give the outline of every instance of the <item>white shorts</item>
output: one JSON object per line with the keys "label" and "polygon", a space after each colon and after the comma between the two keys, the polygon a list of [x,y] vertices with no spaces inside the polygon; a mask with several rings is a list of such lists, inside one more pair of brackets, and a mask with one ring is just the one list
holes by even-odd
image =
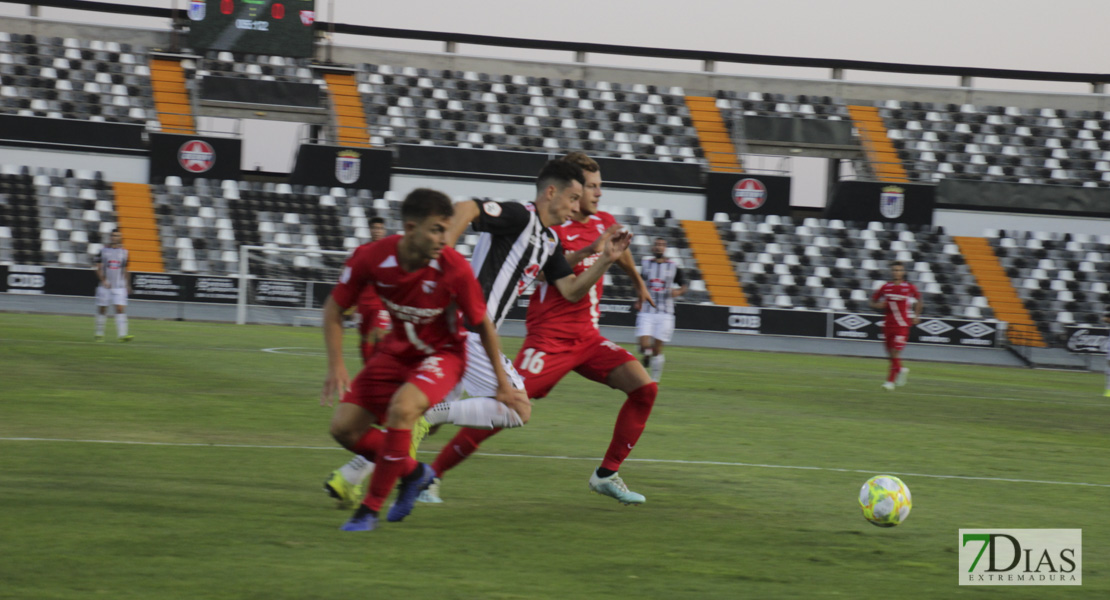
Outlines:
{"label": "white shorts", "polygon": [[641,337],[648,336],[668,344],[671,341],[675,326],[675,319],[673,314],[665,313],[648,313],[642,311],[638,313],[636,323],[636,336]]}
{"label": "white shorts", "polygon": [[125,287],[111,288],[106,288],[102,286],[98,286],[96,292],[96,306],[101,307],[106,307],[110,305],[119,306],[127,306],[127,291]]}
{"label": "white shorts", "polygon": [[[474,332],[467,332],[467,363],[461,380],[444,401],[452,401],[467,397],[486,397],[493,398],[497,390],[497,379],[481,341],[480,335]],[[515,368],[511,360],[502,353],[500,357],[504,368],[509,379],[515,389],[525,389],[523,380]]]}

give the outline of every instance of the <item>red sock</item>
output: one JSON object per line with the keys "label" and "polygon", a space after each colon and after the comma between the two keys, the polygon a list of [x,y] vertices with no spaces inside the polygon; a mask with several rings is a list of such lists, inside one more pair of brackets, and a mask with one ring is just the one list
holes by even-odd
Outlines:
{"label": "red sock", "polygon": [[462,462],[478,449],[479,445],[485,440],[499,432],[501,429],[484,430],[463,428],[442,449],[432,466],[438,476],[442,477],[444,473]]}
{"label": "red sock", "polygon": [[409,455],[412,439],[411,430],[387,428],[384,437],[383,451],[375,463],[376,467],[371,478],[368,494],[363,501],[364,505],[374,511],[379,511],[399,478],[411,473],[420,464]]}
{"label": "red sock", "polygon": [[380,429],[371,427],[358,441],[351,451],[364,457],[372,462],[376,462],[377,457],[382,454],[385,437],[385,432]]}
{"label": "red sock", "polygon": [[890,373],[888,381],[893,383],[901,370],[901,363],[900,358],[892,357],[891,360],[891,364]]}
{"label": "red sock", "polygon": [[643,432],[657,394],[658,388],[656,383],[651,383],[635,390],[628,396],[619,413],[614,429],[612,440],[603,460],[601,467],[608,470],[617,471],[623,461],[631,451]]}

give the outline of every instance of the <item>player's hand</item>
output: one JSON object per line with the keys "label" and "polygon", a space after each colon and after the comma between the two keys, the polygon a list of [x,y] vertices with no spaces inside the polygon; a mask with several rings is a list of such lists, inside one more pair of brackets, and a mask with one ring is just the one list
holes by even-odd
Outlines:
{"label": "player's hand", "polygon": [[634,311],[638,312],[641,310],[642,306],[642,300],[641,298],[637,298],[634,302],[632,306]]}
{"label": "player's hand", "polygon": [[625,231],[621,231],[612,235],[605,243],[603,258],[610,263],[615,263],[629,246],[632,238],[631,232]]}
{"label": "player's hand", "polygon": [[[653,308],[658,308],[646,286],[642,284],[637,289],[638,296],[637,303],[642,304],[643,301],[647,301]],[[641,310],[637,306],[636,311]]]}
{"label": "player's hand", "polygon": [[527,391],[520,389],[498,387],[495,398],[517,413],[525,424],[529,421],[531,412],[532,404],[527,395]]}
{"label": "player's hand", "polygon": [[587,255],[592,255],[601,252],[604,247],[605,242],[618,232],[621,228],[620,224],[616,224],[611,226],[607,229],[586,248]]}
{"label": "player's hand", "polygon": [[333,369],[329,369],[328,377],[326,378],[320,399],[320,406],[329,407],[333,405],[333,400],[336,398],[342,399],[342,396],[350,390],[350,379],[345,365],[340,365]]}

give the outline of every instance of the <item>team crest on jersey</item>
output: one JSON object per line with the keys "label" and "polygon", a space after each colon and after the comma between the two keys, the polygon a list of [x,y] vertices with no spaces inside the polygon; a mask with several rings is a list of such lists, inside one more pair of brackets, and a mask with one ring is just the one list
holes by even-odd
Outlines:
{"label": "team crest on jersey", "polygon": [[206,4],[204,0],[190,0],[187,13],[190,19],[194,21],[200,21],[204,19],[206,15]]}
{"label": "team crest on jersey", "polygon": [[498,217],[501,215],[502,209],[501,205],[499,203],[490,201],[491,202],[484,202],[482,206],[485,213],[492,217]]}
{"label": "team crest on jersey", "polygon": [[904,189],[897,186],[888,186],[883,188],[880,198],[880,212],[886,218],[891,219],[895,219],[899,217],[903,214],[904,206]]}
{"label": "team crest on jersey", "polygon": [[437,282],[430,280],[424,280],[421,287],[423,292],[426,294],[432,294],[436,288]]}
{"label": "team crest on jersey", "polygon": [[335,176],[338,181],[344,184],[353,184],[358,181],[360,174],[361,161],[359,152],[345,150],[337,153],[336,158],[336,163]]}

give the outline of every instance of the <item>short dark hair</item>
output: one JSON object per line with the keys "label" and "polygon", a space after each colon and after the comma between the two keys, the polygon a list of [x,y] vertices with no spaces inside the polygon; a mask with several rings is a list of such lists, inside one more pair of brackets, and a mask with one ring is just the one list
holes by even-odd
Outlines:
{"label": "short dark hair", "polygon": [[660,236],[655,238],[655,241],[664,241],[664,243],[667,243],[667,239],[663,237]]}
{"label": "short dark hair", "polygon": [[573,151],[564,156],[563,159],[579,166],[583,171],[592,172],[599,172],[600,168],[597,162],[583,152],[579,151]]}
{"label": "short dark hair", "polygon": [[401,216],[403,221],[422,221],[431,216],[450,217],[454,214],[453,204],[447,194],[428,188],[418,188],[409,193],[401,204]]}
{"label": "short dark hair", "polygon": [[578,165],[563,158],[548,160],[537,177],[536,184],[537,190],[542,191],[549,185],[555,184],[557,188],[562,189],[568,186],[572,181],[576,181],[585,187],[585,180],[582,168]]}
{"label": "short dark hair", "polygon": [[372,225],[380,224],[384,226],[385,224],[385,219],[382,217],[375,216],[369,220],[369,224]]}
{"label": "short dark hair", "polygon": [[897,261],[892,261],[890,264],[890,268],[899,267],[905,268],[905,264],[900,260],[895,260]]}

